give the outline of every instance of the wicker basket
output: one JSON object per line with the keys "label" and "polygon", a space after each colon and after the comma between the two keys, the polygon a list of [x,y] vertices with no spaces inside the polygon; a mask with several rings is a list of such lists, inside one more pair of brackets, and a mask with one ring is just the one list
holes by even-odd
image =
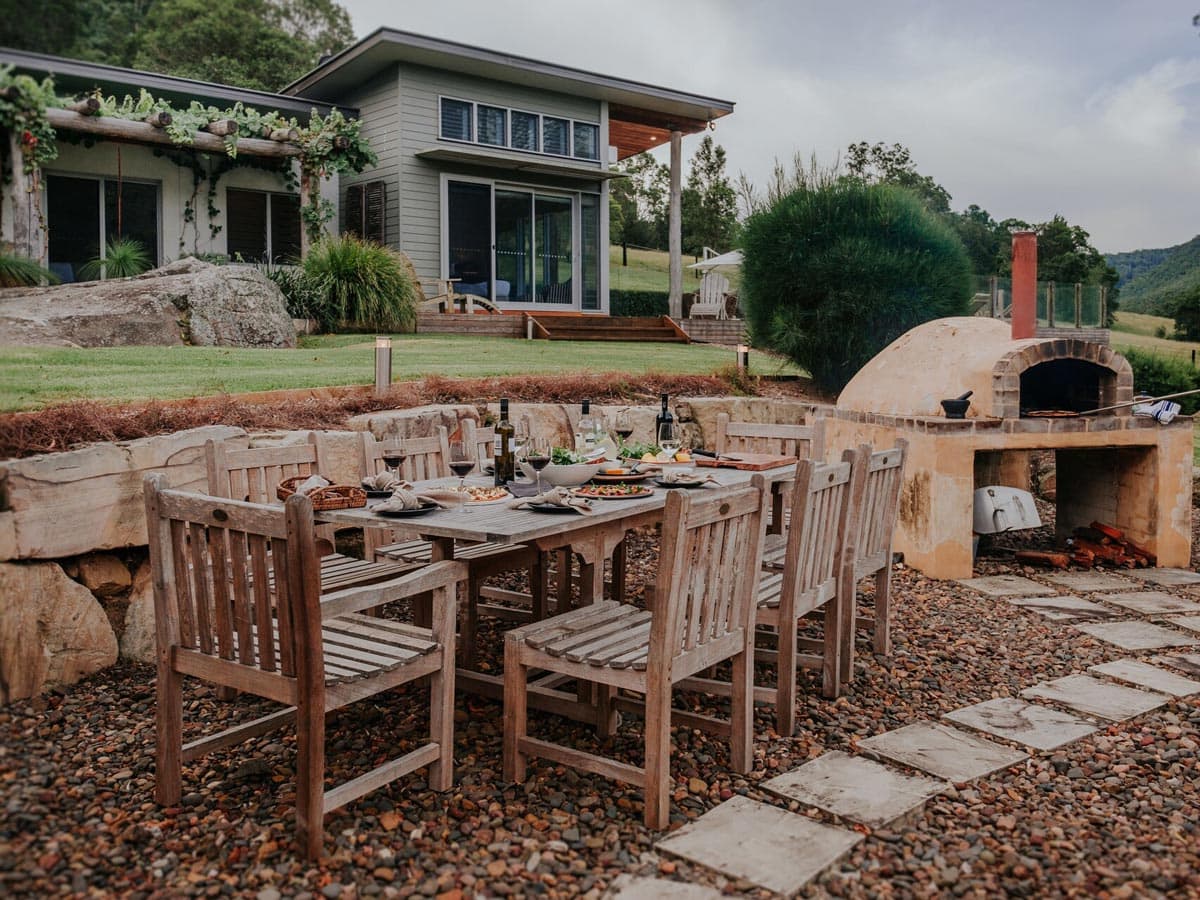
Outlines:
{"label": "wicker basket", "polygon": [[[315,511],[343,509],[365,507],[367,499],[366,491],[356,486],[334,484],[310,492],[308,496]],[[284,480],[278,485],[276,495],[282,502],[294,494],[297,487],[311,476],[295,476]]]}

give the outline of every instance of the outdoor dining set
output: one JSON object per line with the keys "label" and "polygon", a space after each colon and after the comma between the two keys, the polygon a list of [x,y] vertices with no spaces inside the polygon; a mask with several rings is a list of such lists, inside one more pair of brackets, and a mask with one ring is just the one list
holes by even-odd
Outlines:
{"label": "outdoor dining set", "polygon": [[[148,476],[145,486],[157,633],[157,801],[174,806],[180,799],[183,764],[291,723],[297,734],[296,810],[298,846],[312,858],[323,852],[323,815],[422,767],[433,791],[449,790],[454,780],[454,697],[457,689],[503,701],[503,777],[523,783],[530,757],[575,767],[642,787],[648,828],[667,826],[672,784],[669,768],[672,722],[729,736],[729,767],[744,774],[753,767],[754,703],[773,705],[779,735],[794,733],[798,666],[818,671],[825,696],[834,698],[852,677],[856,630],[870,628],[876,653],[890,652],[892,544],[906,448],[855,447],[826,463],[821,421],[802,426],[736,423],[721,415],[707,476],[676,487],[660,476],[657,487],[556,510],[520,502],[532,490],[518,481],[509,492],[460,490],[493,485],[481,474],[451,478],[449,435],[405,439],[399,458],[390,442],[362,435],[361,473],[366,485],[392,474],[433,508],[409,514],[387,498],[364,505],[326,504],[299,488],[327,466],[320,434],[301,444],[248,449],[209,442],[207,494],[170,489],[161,475]],[[326,713],[414,681],[430,691],[429,739],[348,782],[325,788]],[[283,704],[279,711],[183,743],[183,678],[212,683],[223,700],[244,692]],[[643,767],[531,736],[528,724],[544,713],[594,725],[601,746],[626,717],[640,717],[645,735]],[[660,527],[656,579],[633,592],[626,558],[629,532]],[[504,622],[503,675],[491,674],[478,665],[481,615]],[[730,698],[728,720],[672,708],[673,688]],[[496,431],[467,420],[454,435],[476,460],[492,460]],[[857,583],[874,576],[873,617],[858,618]],[[333,551],[349,528],[361,532],[362,558]],[[769,663],[778,674],[768,687],[755,663]],[[804,638],[805,627],[821,625],[820,638]]]}

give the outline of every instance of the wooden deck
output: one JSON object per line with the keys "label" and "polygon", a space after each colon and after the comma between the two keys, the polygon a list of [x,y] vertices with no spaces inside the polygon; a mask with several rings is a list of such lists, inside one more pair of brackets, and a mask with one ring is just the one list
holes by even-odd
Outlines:
{"label": "wooden deck", "polygon": [[417,332],[433,334],[466,334],[521,338],[527,336],[532,322],[532,336],[536,339],[559,340],[616,341],[690,343],[687,332],[669,317],[614,317],[576,313],[528,313],[522,310],[507,310],[501,314],[452,314],[425,313],[418,317]]}

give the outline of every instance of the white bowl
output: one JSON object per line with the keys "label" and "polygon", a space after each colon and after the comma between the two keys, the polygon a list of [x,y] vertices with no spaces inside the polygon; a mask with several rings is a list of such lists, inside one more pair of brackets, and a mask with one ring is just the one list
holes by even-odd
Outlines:
{"label": "white bowl", "polygon": [[[541,480],[544,485],[555,487],[577,487],[585,483],[595,476],[606,463],[598,462],[567,465],[548,464],[541,472]],[[536,480],[538,474],[528,463],[520,462],[522,472],[531,480]]]}

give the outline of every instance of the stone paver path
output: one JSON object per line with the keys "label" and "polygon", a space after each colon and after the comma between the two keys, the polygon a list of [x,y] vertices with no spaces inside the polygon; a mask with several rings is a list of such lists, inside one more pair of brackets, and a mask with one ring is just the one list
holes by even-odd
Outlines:
{"label": "stone paver path", "polygon": [[742,878],[789,897],[799,891],[809,880],[834,863],[863,839],[863,835],[850,830],[823,824],[803,816],[741,796],[735,796],[655,845],[657,849],[737,878]]}
{"label": "stone paver path", "polygon": [[1200,691],[1200,682],[1189,679],[1160,667],[1130,658],[1090,666],[1088,671],[1106,676],[1148,689],[1178,697],[1185,697]]}
{"label": "stone paver path", "polygon": [[1179,627],[1192,631],[1200,632],[1200,615],[1185,615],[1181,616],[1171,616],[1167,618],[1167,621]]}
{"label": "stone paver path", "polygon": [[885,765],[838,751],[830,751],[791,771],[763,783],[761,787],[775,794],[826,810],[842,817],[876,828],[883,827],[912,812],[923,808],[926,801],[948,787],[946,782],[922,776],[906,775]]}
{"label": "stone paver path", "polygon": [[1173,647],[1196,646],[1200,641],[1177,631],[1150,623],[1139,621],[1112,622],[1076,625],[1072,627],[1126,650],[1147,650]]}
{"label": "stone paver path", "polygon": [[1005,598],[1009,603],[1037,613],[1052,621],[1105,621],[1121,617],[1121,614],[1095,602],[1068,595],[1030,598]]}
{"label": "stone paver path", "polygon": [[1154,656],[1152,661],[1200,678],[1200,654],[1188,653],[1174,653]]}
{"label": "stone paver path", "polygon": [[1200,585],[1200,574],[1186,569],[1160,568],[1153,568],[1138,571],[1136,576],[1145,581],[1165,586],[1181,586]]}
{"label": "stone paver path", "polygon": [[1021,691],[1022,698],[1046,700],[1061,704],[1079,712],[1115,721],[1127,719],[1153,710],[1169,701],[1169,696],[1114,684],[1085,674],[1076,674],[1037,684]]}
{"label": "stone paver path", "polygon": [[947,713],[945,719],[1018,743],[1045,751],[1053,750],[1098,731],[1095,726],[1071,714],[1025,702],[1016,698],[996,698]]}
{"label": "stone paver path", "polygon": [[1007,575],[996,575],[958,581],[960,584],[986,596],[998,598],[1017,597],[1040,597],[1046,594],[1045,586],[1033,580],[1019,576]]}
{"label": "stone paver path", "polygon": [[672,900],[716,900],[724,895],[718,890],[702,885],[656,878],[621,875],[613,883],[604,895],[605,900]]}
{"label": "stone paver path", "polygon": [[1123,576],[1105,572],[1093,571],[1075,571],[1044,575],[1044,579],[1069,590],[1088,592],[1095,592],[1129,590],[1136,587],[1137,583]]}
{"label": "stone paver path", "polygon": [[1160,591],[1138,591],[1134,592],[1114,594],[1104,597],[1106,601],[1137,613],[1148,615],[1176,613],[1200,614],[1200,603]]}
{"label": "stone paver path", "polygon": [[912,767],[957,784],[961,784],[1017,764],[1028,758],[1026,753],[967,732],[934,722],[919,722],[860,741],[859,750]]}

